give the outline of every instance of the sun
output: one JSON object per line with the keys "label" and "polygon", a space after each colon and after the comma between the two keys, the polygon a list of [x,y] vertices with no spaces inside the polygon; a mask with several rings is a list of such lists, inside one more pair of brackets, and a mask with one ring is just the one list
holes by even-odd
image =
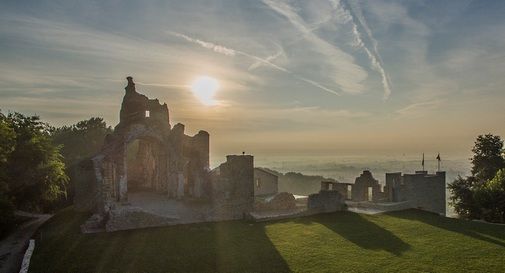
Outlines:
{"label": "sun", "polygon": [[218,80],[212,77],[206,76],[200,76],[194,80],[191,86],[191,90],[194,95],[200,100],[202,104],[210,106],[218,104],[214,98],[215,94],[219,88],[219,84]]}

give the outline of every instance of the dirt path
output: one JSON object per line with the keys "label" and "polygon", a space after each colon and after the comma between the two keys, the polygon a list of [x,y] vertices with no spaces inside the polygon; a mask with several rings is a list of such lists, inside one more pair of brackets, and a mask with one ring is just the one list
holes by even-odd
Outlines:
{"label": "dirt path", "polygon": [[35,214],[19,211],[15,213],[20,216],[31,217],[36,218],[26,222],[1,241],[0,242],[0,273],[6,273],[19,272],[24,253],[29,240],[40,226],[53,215],[47,214]]}

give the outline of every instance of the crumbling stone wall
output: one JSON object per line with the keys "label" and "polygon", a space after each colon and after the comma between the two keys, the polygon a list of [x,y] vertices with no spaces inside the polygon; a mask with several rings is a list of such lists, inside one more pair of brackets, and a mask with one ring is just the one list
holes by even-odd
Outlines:
{"label": "crumbling stone wall", "polygon": [[[385,195],[381,188],[380,182],[373,177],[371,172],[365,169],[360,176],[356,178],[354,185],[352,187],[352,201],[371,201],[375,202],[380,201],[385,201]],[[371,192],[372,194],[371,198],[369,195],[369,188],[373,189]]]}
{"label": "crumbling stone wall", "polygon": [[[120,112],[120,121],[112,134],[107,136],[102,150],[87,162],[82,164],[82,173],[86,174],[88,183],[84,188],[91,187],[90,183],[96,183],[96,199],[86,195],[84,191],[76,192],[78,203],[94,203],[93,207],[106,212],[112,203],[127,201],[128,188],[150,190],[166,194],[172,198],[209,198],[211,193],[209,189],[209,134],[203,130],[194,136],[184,135],[184,124],[177,124],[171,129],[167,104],[160,104],[157,99],[151,99],[137,92],[132,78],[128,77]],[[128,166],[127,150],[128,144],[138,141],[138,149],[134,163]],[[128,174],[133,175],[129,180]]]}

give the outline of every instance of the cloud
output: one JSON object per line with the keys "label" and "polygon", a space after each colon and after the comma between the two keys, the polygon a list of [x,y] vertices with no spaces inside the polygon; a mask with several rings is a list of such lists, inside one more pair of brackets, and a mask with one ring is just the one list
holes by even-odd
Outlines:
{"label": "cloud", "polygon": [[227,56],[235,56],[237,52],[233,49],[228,48],[224,46],[215,44],[210,42],[203,41],[198,39],[192,38],[186,35],[180,33],[174,32],[170,32],[169,30],[168,34],[181,38],[189,42],[198,44],[199,45],[205,48],[213,50],[215,52],[226,55]]}
{"label": "cloud", "polygon": [[[382,59],[378,51],[378,44],[377,40],[373,36],[371,30],[368,25],[362,13],[361,9],[357,3],[353,0],[349,0],[348,3],[350,7],[350,11],[346,10],[345,9],[339,0],[331,0],[332,5],[334,9],[339,10],[343,13],[348,15],[350,19],[352,26],[352,32],[354,36],[355,42],[355,46],[359,47],[363,49],[367,55],[372,65],[373,70],[374,69],[381,75],[382,83],[384,90],[384,94],[383,98],[388,99],[391,94],[391,85],[389,77],[384,68],[383,69]],[[358,28],[358,24],[354,21],[357,21],[364,30],[372,44],[372,51],[367,47]]]}
{"label": "cloud", "polygon": [[[167,33],[174,36],[181,38],[191,43],[197,44],[203,47],[225,55],[228,56],[238,56],[238,55],[246,57],[256,62],[252,65],[256,64],[265,65],[277,70],[288,74],[297,79],[307,83],[319,89],[324,91],[336,95],[340,94],[336,91],[331,89],[313,80],[307,79],[294,73],[294,72],[276,64],[272,63],[274,57],[268,58],[262,58],[245,52],[240,50],[234,49],[224,46],[205,41],[195,38],[190,37],[187,35],[175,32],[169,31]],[[226,49],[227,54],[226,55],[222,49]],[[216,48],[221,49],[217,52]],[[228,53],[233,52],[233,55]]]}
{"label": "cloud", "polygon": [[398,114],[402,116],[414,116],[423,115],[427,113],[427,111],[434,110],[436,109],[442,104],[443,100],[433,100],[431,101],[419,102],[411,104],[395,111]]}
{"label": "cloud", "polygon": [[[303,38],[312,44],[311,50],[315,50],[320,54],[324,56],[324,63],[331,71],[324,71],[331,76],[334,83],[343,91],[349,93],[360,93],[366,90],[362,83],[367,77],[366,71],[356,63],[353,56],[345,52],[338,47],[312,32],[316,27],[310,25],[299,15],[298,10],[285,1],[263,0],[263,3],[271,9],[288,20],[293,27],[303,35]],[[327,21],[317,22],[317,26],[319,26]]]}
{"label": "cloud", "polygon": [[[277,48],[278,48],[277,52],[265,58],[265,61],[272,62],[281,56],[285,55],[285,53],[282,47],[278,44],[276,44]],[[256,61],[247,68],[249,69],[247,70],[252,71],[258,68],[264,64],[260,61]]]}

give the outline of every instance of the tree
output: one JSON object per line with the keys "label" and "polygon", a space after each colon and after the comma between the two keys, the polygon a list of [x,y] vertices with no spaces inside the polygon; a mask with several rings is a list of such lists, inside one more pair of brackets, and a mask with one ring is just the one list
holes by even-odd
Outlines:
{"label": "tree", "polygon": [[453,205],[456,212],[460,217],[472,219],[479,218],[480,212],[475,200],[474,199],[474,192],[472,189],[475,179],[474,177],[469,177],[465,178],[458,176],[452,183],[448,184],[448,187],[451,192],[450,201],[451,199],[451,205]]}
{"label": "tree", "polygon": [[65,163],[69,166],[75,164],[99,151],[103,144],[106,135],[112,133],[112,129],[106,125],[102,118],[94,117],[87,120],[81,121],[73,125],[67,126],[63,126],[54,130],[52,133],[53,142],[62,146],[61,152],[64,157]]}
{"label": "tree", "polygon": [[7,168],[6,177],[11,195],[17,208],[32,210],[46,210],[50,208],[53,202],[64,196],[66,192],[65,187],[68,181],[68,177],[65,172],[65,165],[62,160],[59,146],[53,144],[50,133],[52,129],[49,125],[41,121],[38,116],[25,116],[19,113],[13,113],[8,115],[6,119],[15,133],[16,137],[13,151],[8,155],[6,164]]}
{"label": "tree", "polygon": [[478,182],[484,183],[494,177],[498,170],[505,168],[505,160],[503,157],[503,142],[499,136],[495,136],[491,134],[484,135],[479,135],[472,150],[474,155],[471,160],[473,166],[471,171],[473,176],[477,179],[477,183]]}
{"label": "tree", "polygon": [[10,154],[14,149],[16,136],[14,131],[7,120],[7,119],[0,111],[0,237],[11,228],[14,224],[15,219],[14,214],[14,206],[12,200],[10,196],[9,189],[7,182],[7,172],[8,168],[7,164],[7,160]]}
{"label": "tree", "polygon": [[72,125],[59,127],[53,130],[52,135],[53,143],[61,146],[61,152],[63,156],[66,167],[66,172],[70,179],[67,192],[69,197],[68,201],[72,201],[74,190],[77,172],[76,173],[77,164],[83,160],[91,156],[99,151],[103,145],[106,135],[112,133],[112,128],[107,126],[102,118],[94,117],[87,120],[84,120]]}
{"label": "tree", "polygon": [[503,156],[503,142],[499,136],[495,136],[491,134],[478,136],[472,149],[474,154],[471,159],[472,165],[471,176],[465,178],[459,177],[447,186],[452,194],[451,199],[451,203],[459,215],[466,218],[475,219],[479,219],[483,218],[490,219],[498,219],[497,210],[492,208],[499,206],[500,194],[496,187],[489,187],[490,180],[492,180],[500,169],[505,168],[505,159]]}
{"label": "tree", "polygon": [[495,177],[487,182],[482,186],[475,190],[475,200],[477,204],[481,211],[482,218],[487,221],[494,222],[498,222],[502,223],[505,222],[505,169],[501,169],[496,173]]}

